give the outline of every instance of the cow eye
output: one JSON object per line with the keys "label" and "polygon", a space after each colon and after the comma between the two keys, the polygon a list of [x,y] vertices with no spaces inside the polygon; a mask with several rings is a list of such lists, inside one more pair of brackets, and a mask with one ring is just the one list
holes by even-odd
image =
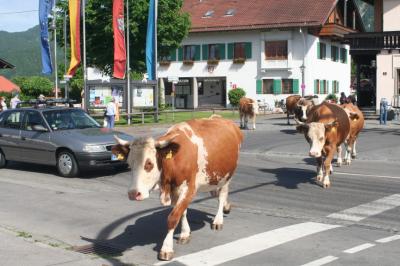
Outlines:
{"label": "cow eye", "polygon": [[153,169],[154,165],[151,161],[150,159],[147,159],[145,163],[144,168],[146,172],[149,172]]}

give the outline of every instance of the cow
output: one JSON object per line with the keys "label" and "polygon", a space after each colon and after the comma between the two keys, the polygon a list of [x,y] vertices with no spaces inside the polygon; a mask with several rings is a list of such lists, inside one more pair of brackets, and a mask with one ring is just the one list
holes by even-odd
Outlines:
{"label": "cow", "polygon": [[181,232],[177,243],[186,244],[190,239],[191,230],[186,216],[188,207],[197,192],[209,192],[213,195],[218,195],[219,203],[217,212],[212,224],[212,230],[221,230],[223,226],[223,213],[229,213],[231,206],[228,200],[229,185],[236,168],[243,135],[240,129],[231,121],[214,115],[209,118],[195,119],[180,123],[173,126],[162,136],[156,139],[150,137],[138,139],[130,142],[122,140],[115,136],[118,148],[113,149],[119,152],[123,151],[122,147],[126,148],[127,161],[131,168],[132,182],[128,191],[128,199],[141,201],[149,197],[150,190],[158,186],[160,190],[160,198],[161,204],[166,206],[170,205],[174,206],[168,217],[167,226],[168,231],[158,255],[159,260],[171,260],[174,254],[173,245],[173,232],[181,220]]}
{"label": "cow", "polygon": [[332,167],[331,163],[336,150],[340,156],[341,152],[341,144],[344,143],[348,136],[350,131],[350,122],[347,114],[344,109],[337,105],[324,102],[319,105],[315,106],[311,109],[306,122],[302,122],[296,119],[298,131],[304,133],[306,140],[310,145],[309,156],[316,158],[317,164],[317,181],[322,183],[323,187],[327,188],[331,186],[329,176],[332,171]]}
{"label": "cow", "polygon": [[295,114],[295,113],[298,108],[297,104],[301,97],[300,95],[291,95],[286,98],[286,106],[287,120],[287,124],[290,125],[289,116],[289,115],[293,114],[291,115]]}
{"label": "cow", "polygon": [[316,105],[314,101],[312,99],[304,98],[303,97],[299,99],[296,105],[297,105],[297,107],[294,112],[296,118],[301,121],[304,122],[307,120],[307,116],[309,112],[314,105]]}
{"label": "cow", "polygon": [[240,127],[246,129],[248,129],[247,123],[249,118],[252,119],[253,125],[252,129],[255,130],[256,128],[256,117],[259,113],[259,109],[257,101],[254,100],[250,98],[244,97],[242,97],[239,101],[239,107],[240,123]]}
{"label": "cow", "polygon": [[[346,103],[341,105],[341,106],[346,112],[347,113],[350,120],[350,132],[348,137],[346,141],[345,142],[345,149],[344,164],[346,165],[350,165],[351,161],[351,159],[355,159],[356,155],[356,140],[361,130],[363,129],[364,125],[364,118],[363,114],[358,107],[354,105],[351,103]],[[339,166],[341,162],[338,161]]]}

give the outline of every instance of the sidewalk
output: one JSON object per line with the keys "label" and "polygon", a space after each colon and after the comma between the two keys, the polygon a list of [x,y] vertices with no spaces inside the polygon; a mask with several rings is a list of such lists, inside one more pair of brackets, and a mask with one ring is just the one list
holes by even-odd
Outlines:
{"label": "sidewalk", "polygon": [[0,264],[4,266],[13,266],[17,265],[22,266],[38,266],[55,265],[78,266],[108,266],[109,262],[98,257],[90,256],[67,250],[61,247],[55,247],[39,242],[35,242],[29,235],[24,238],[19,236],[13,232],[2,228],[0,228]]}

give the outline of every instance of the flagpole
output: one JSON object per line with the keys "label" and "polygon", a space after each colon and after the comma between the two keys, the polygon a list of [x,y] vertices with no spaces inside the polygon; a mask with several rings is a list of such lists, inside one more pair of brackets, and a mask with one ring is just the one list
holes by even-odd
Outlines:
{"label": "flagpole", "polygon": [[84,89],[84,93],[83,106],[85,111],[88,111],[88,98],[87,81],[87,76],[86,57],[86,28],[85,11],[86,1],[84,0],[82,0],[82,10],[83,30],[83,73]]}
{"label": "flagpole", "polygon": [[57,41],[56,22],[56,8],[55,3],[56,5],[56,0],[54,0],[53,7],[53,16],[52,25],[54,37],[53,36],[54,46],[54,64],[55,82],[55,97],[57,100],[58,96],[58,76],[57,57]]}
{"label": "flagpole", "polygon": [[130,79],[130,45],[129,47],[130,42],[129,33],[130,29],[129,22],[129,0],[127,0],[126,3],[127,24],[126,29],[126,34],[127,50],[126,48],[127,56],[126,74],[127,76],[127,113],[128,125],[132,124],[131,123],[130,115],[131,111],[131,98]]}
{"label": "flagpole", "polygon": [[159,97],[158,84],[157,65],[157,27],[158,15],[157,17],[158,11],[158,0],[155,0],[155,15],[154,13],[155,19],[155,24],[154,22],[155,31],[154,29],[155,39],[154,56],[155,56],[154,60],[154,64],[155,72],[154,70],[155,76],[154,74],[156,83],[155,86],[155,104],[156,108],[155,121],[158,122],[159,118],[158,116],[159,112]]}

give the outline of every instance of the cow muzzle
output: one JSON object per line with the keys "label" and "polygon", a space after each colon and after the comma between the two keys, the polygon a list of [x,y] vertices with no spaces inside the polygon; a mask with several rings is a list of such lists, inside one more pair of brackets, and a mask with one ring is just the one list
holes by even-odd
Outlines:
{"label": "cow muzzle", "polygon": [[134,190],[130,190],[132,191],[128,191],[128,196],[129,200],[134,200],[141,201],[145,199],[145,198],[141,192]]}
{"label": "cow muzzle", "polygon": [[316,158],[321,157],[321,153],[317,151],[310,151],[309,154],[310,157]]}

